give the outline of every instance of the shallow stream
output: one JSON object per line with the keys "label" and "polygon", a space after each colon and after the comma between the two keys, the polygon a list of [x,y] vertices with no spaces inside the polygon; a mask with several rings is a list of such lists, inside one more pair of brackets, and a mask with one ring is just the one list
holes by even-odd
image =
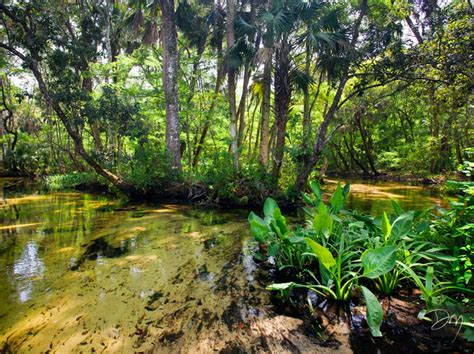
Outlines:
{"label": "shallow stream", "polygon": [[[252,259],[253,244],[250,239],[246,219],[248,210],[207,210],[185,205],[164,204],[158,205],[122,205],[118,200],[77,192],[42,192],[34,187],[23,188],[20,181],[4,179],[0,183],[0,352],[121,352],[144,351],[167,352],[198,352],[219,351],[223,352],[262,351],[304,351],[333,352],[337,347],[340,352],[351,351],[348,343],[335,346],[322,345],[317,334],[304,333],[302,322],[275,314],[268,295],[258,280],[258,271]],[[429,189],[394,183],[370,184],[358,182],[352,184],[351,206],[377,214],[390,208],[389,198],[398,199],[405,208],[422,208],[433,204],[445,206],[446,202],[436,197]],[[326,188],[331,189],[334,183],[330,182]]]}

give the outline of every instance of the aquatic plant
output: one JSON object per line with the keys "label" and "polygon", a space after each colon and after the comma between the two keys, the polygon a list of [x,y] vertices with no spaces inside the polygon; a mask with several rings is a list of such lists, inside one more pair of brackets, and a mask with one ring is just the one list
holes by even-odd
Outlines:
{"label": "aquatic plant", "polygon": [[[366,306],[366,320],[373,336],[381,336],[380,328],[383,318],[383,312],[380,304],[372,290],[388,295],[394,294],[400,282],[404,281],[419,289],[427,309],[431,309],[442,303],[446,294],[454,292],[474,293],[464,287],[456,284],[444,277],[443,267],[452,262],[460,262],[459,258],[449,253],[453,250],[445,244],[432,240],[428,237],[436,227],[441,221],[428,219],[430,212],[404,211],[397,202],[392,201],[393,215],[384,214],[377,218],[344,209],[344,204],[349,194],[350,185],[343,186],[339,184],[327,203],[323,199],[321,189],[318,183],[314,182],[310,185],[312,194],[302,194],[308,206],[303,209],[309,218],[305,227],[298,227],[294,230],[290,229],[276,202],[272,199],[267,199],[264,208],[264,220],[252,212],[248,217],[252,233],[260,245],[258,258],[263,259],[268,256],[275,260],[279,271],[289,267],[295,270],[290,281],[275,283],[267,286],[268,290],[277,291],[286,298],[291,297],[291,290],[298,288],[310,290],[325,298],[340,302],[347,302],[358,293],[362,293]],[[458,230],[461,234],[466,227],[461,225]]]}

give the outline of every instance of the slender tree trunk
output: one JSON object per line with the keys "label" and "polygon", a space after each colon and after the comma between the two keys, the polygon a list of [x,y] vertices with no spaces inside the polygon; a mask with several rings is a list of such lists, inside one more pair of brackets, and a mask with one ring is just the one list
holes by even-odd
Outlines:
{"label": "slender tree trunk", "polygon": [[265,48],[266,57],[265,58],[263,76],[263,92],[261,108],[260,140],[260,161],[262,165],[266,168],[269,162],[269,127],[270,115],[271,85],[272,65],[273,49],[269,46]]}
{"label": "slender tree trunk", "polygon": [[289,45],[286,38],[281,41],[281,45],[276,52],[275,90],[275,100],[274,104],[275,110],[275,119],[277,131],[276,136],[276,144],[273,161],[273,167],[272,174],[275,184],[277,184],[280,175],[284,154],[286,135],[286,128],[289,117],[289,109],[291,97],[291,90],[289,74],[290,67],[289,58]]}
{"label": "slender tree trunk", "polygon": [[[342,73],[337,90],[330,107],[326,113],[324,119],[319,128],[317,136],[314,144],[312,156],[304,165],[298,174],[295,185],[297,191],[301,191],[305,186],[308,178],[313,170],[314,167],[318,161],[325,146],[328,140],[327,137],[327,133],[329,125],[334,118],[336,113],[340,107],[338,107],[346,84],[348,80],[349,70],[350,64],[347,64]],[[360,28],[362,21],[366,14],[368,6],[367,0],[361,0],[360,5],[359,15],[353,26],[351,43],[352,47],[355,47],[358,41]]]}
{"label": "slender tree trunk", "polygon": [[[252,142],[254,126],[255,121],[256,111],[259,105],[259,101],[257,97],[255,104],[251,117],[251,120],[250,125],[248,130],[249,132],[248,151],[248,159],[250,159],[252,155]],[[256,140],[258,140],[259,132],[257,128],[257,131]],[[249,107],[249,111],[251,106],[252,101]]]}
{"label": "slender tree trunk", "polygon": [[335,143],[334,146],[334,150],[335,150],[337,155],[341,161],[344,166],[345,171],[349,172],[350,171],[350,167],[341,151],[341,149]]}
{"label": "slender tree trunk", "polygon": [[208,133],[210,127],[212,114],[217,103],[217,97],[218,99],[220,89],[223,81],[224,71],[223,61],[222,54],[222,48],[218,48],[218,60],[217,58],[218,65],[216,81],[213,98],[212,96],[210,107],[206,114],[204,121],[204,126],[197,143],[195,147],[192,165],[193,169],[197,166],[199,159],[200,154],[204,145],[206,137]]}
{"label": "slender tree trunk", "polygon": [[408,15],[405,19],[406,22],[411,31],[414,35],[419,45],[423,43],[423,40],[418,28],[413,22],[409,16]]}
{"label": "slender tree trunk", "polygon": [[248,85],[250,80],[251,68],[249,63],[246,63],[244,70],[244,75],[242,93],[237,114],[239,122],[238,137],[238,142],[237,144],[239,149],[241,149],[244,137],[245,123],[246,106],[248,91]]}
{"label": "slender tree trunk", "polygon": [[179,105],[178,102],[178,63],[177,38],[176,21],[175,17],[174,0],[160,0],[162,15],[162,22],[161,26],[162,31],[163,55],[163,84],[165,96],[166,112],[166,141],[167,149],[171,159],[171,167],[175,172],[180,173],[182,169],[181,162],[180,139]]}
{"label": "slender tree trunk", "polygon": [[[237,128],[237,120],[236,97],[236,73],[235,68],[230,67],[228,62],[227,74],[228,80],[228,93],[230,117],[230,129],[231,147],[230,147],[233,159],[233,163],[234,171],[237,172],[239,168],[238,143]],[[234,0],[227,0],[226,5],[227,14],[226,27],[227,48],[229,49],[234,45],[235,41],[234,25],[235,17],[235,5]]]}
{"label": "slender tree trunk", "polygon": [[[305,151],[309,144],[310,137],[311,131],[311,121],[310,117],[311,115],[310,106],[310,102],[309,89],[304,92],[303,106],[304,104],[303,115],[303,138],[302,145]],[[311,53],[309,43],[307,40],[306,45],[306,50],[305,74],[309,76],[310,74],[310,67]]]}
{"label": "slender tree trunk", "polygon": [[[246,107],[247,105],[248,87],[252,70],[252,67],[249,62],[246,62],[244,70],[244,76],[242,92],[241,98],[237,114],[239,121],[238,144],[239,152],[241,149],[243,154],[243,150],[242,148],[244,139],[245,125]],[[256,0],[251,0],[250,5],[251,6],[250,13],[250,25],[253,26],[256,20]],[[255,43],[256,48],[258,48],[260,43],[260,37],[258,37]],[[255,35],[250,39],[251,43],[255,41]]]}
{"label": "slender tree trunk", "polygon": [[362,124],[362,114],[361,110],[357,109],[354,115],[354,120],[359,131],[364,148],[366,157],[369,164],[370,168],[374,175],[378,175],[378,171],[376,170],[375,163],[373,159],[371,149],[368,142],[367,133],[365,129]]}
{"label": "slender tree trunk", "polygon": [[438,103],[436,100],[436,90],[433,84],[431,84],[430,91],[431,118],[430,131],[432,138],[430,145],[431,145],[431,151],[432,153],[430,167],[430,173],[437,173],[437,167],[438,157],[436,153],[438,149],[439,131],[439,108]]}
{"label": "slender tree trunk", "polygon": [[192,164],[192,149],[190,137],[190,130],[189,132],[190,126],[189,112],[191,109],[191,103],[194,96],[197,83],[198,75],[199,64],[205,49],[205,43],[201,44],[203,45],[198,46],[197,50],[197,54],[194,60],[193,65],[191,76],[190,87],[190,91],[186,103],[186,118],[185,129],[187,145],[187,155],[188,165],[191,166]]}
{"label": "slender tree trunk", "polygon": [[360,161],[356,158],[355,153],[350,145],[347,141],[346,137],[344,136],[343,138],[344,142],[352,161],[356,163],[357,167],[358,165],[365,175],[370,175],[370,174],[367,168],[363,165],[361,161]]}

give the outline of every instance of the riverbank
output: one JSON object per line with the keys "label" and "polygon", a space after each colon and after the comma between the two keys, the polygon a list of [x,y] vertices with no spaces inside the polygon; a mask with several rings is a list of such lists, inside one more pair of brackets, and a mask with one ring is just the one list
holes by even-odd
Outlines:
{"label": "riverbank", "polygon": [[[193,186],[183,183],[164,188],[158,193],[150,193],[140,198],[130,199],[108,185],[87,176],[75,175],[61,175],[33,179],[17,178],[3,179],[5,189],[23,189],[34,188],[45,193],[49,191],[76,191],[122,199],[124,203],[150,203],[154,204],[165,203],[180,203],[184,205],[194,205],[207,208],[226,209],[260,209],[265,199],[270,196],[277,200],[282,209],[293,215],[297,209],[304,205],[297,197],[289,198],[281,193],[273,193],[269,190],[263,188],[258,194],[254,191],[248,195],[230,196],[224,197],[216,195],[216,191],[211,191],[213,197],[209,196],[202,186],[199,193]],[[390,199],[396,200],[408,209],[422,209],[434,206],[447,208],[449,198],[438,188],[411,182],[399,182],[383,180],[353,179],[339,179],[327,177],[321,187],[327,192],[332,192],[339,182],[351,184],[351,194],[347,204],[349,208],[369,213],[378,213],[382,210],[387,210],[391,208]]]}

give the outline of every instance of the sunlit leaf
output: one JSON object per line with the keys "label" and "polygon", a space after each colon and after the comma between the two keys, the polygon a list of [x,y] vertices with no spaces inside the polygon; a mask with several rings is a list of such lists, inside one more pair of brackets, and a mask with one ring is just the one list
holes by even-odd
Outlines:
{"label": "sunlit leaf", "polygon": [[383,236],[384,234],[384,238],[386,241],[390,237],[391,231],[391,226],[388,218],[386,213],[384,211],[382,218],[382,225],[381,225]]}
{"label": "sunlit leaf", "polygon": [[336,261],[332,255],[330,251],[323,246],[309,238],[305,238],[305,240],[308,245],[311,249],[313,253],[318,259],[326,268],[330,268],[336,264]]}
{"label": "sunlit leaf", "polygon": [[337,213],[343,207],[344,199],[343,192],[340,183],[338,183],[337,187],[331,198],[330,202],[331,206],[331,209],[333,213]]}

